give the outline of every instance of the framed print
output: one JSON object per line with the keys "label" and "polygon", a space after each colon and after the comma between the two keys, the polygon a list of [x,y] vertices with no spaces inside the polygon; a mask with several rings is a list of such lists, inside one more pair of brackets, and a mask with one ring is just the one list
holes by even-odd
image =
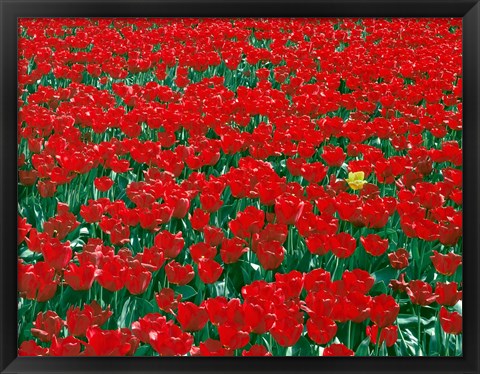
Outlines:
{"label": "framed print", "polygon": [[133,371],[138,372],[258,372],[262,371],[464,373],[479,373],[478,187],[479,167],[479,1],[369,1],[350,2],[200,1],[106,1],[93,4],[86,1],[1,1],[2,33],[1,182],[1,373]]}

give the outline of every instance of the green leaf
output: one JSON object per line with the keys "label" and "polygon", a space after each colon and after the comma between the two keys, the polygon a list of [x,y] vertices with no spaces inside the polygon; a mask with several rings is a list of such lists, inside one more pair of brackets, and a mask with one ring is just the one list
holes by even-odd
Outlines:
{"label": "green leaf", "polygon": [[311,355],[312,347],[312,343],[310,343],[308,339],[303,336],[301,336],[297,343],[293,346],[292,352],[293,356],[309,356]]}
{"label": "green leaf", "polygon": [[117,320],[117,326],[121,328],[124,327],[130,328],[133,322],[146,315],[155,311],[155,309],[151,303],[145,299],[137,297],[131,297],[127,299],[122,308],[120,315]]}
{"label": "green leaf", "polygon": [[355,356],[368,356],[370,355],[369,348],[370,342],[370,338],[368,337],[366,337],[359,345],[357,348],[355,352]]}
{"label": "green leaf", "polygon": [[182,300],[187,300],[193,298],[196,294],[197,296],[197,292],[193,287],[186,285],[182,286],[179,286],[175,288],[175,291],[178,293],[182,294]]}
{"label": "green leaf", "polygon": [[389,284],[390,280],[398,278],[397,277],[397,270],[389,266],[388,266],[384,268],[377,271],[376,271],[372,274],[375,280],[375,283],[382,282],[384,282],[386,286],[387,285]]}
{"label": "green leaf", "polygon": [[140,345],[142,346],[138,347],[134,355],[134,356],[138,357],[145,356],[151,356],[151,348],[149,345],[145,344],[146,345]]}

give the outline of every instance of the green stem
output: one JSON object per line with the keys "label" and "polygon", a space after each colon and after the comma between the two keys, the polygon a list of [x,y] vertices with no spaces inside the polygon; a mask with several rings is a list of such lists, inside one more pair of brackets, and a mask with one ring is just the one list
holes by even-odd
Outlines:
{"label": "green stem", "polygon": [[229,272],[229,268],[226,264],[225,266],[225,280],[224,293],[224,297],[227,298],[228,298],[228,290]]}
{"label": "green stem", "polygon": [[348,322],[348,328],[347,343],[347,347],[351,349],[351,330],[352,326],[351,321],[350,319]]}
{"label": "green stem", "polygon": [[418,339],[417,350],[417,356],[420,356],[421,335],[421,312],[420,314],[421,307],[422,306],[418,305],[417,310],[417,330],[418,334],[417,339]]}
{"label": "green stem", "polygon": [[375,352],[375,357],[378,357],[378,353],[379,351],[381,330],[382,330],[379,326],[378,328],[376,341]]}

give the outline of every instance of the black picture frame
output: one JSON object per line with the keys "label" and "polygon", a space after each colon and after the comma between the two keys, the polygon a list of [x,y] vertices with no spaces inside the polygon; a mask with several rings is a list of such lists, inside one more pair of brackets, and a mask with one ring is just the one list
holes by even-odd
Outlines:
{"label": "black picture frame", "polygon": [[[480,5],[478,0],[274,0],[197,0],[118,0],[114,1],[74,0],[69,1],[49,0],[0,0],[1,31],[0,44],[1,61],[0,140],[1,163],[0,170],[0,301],[0,369],[2,373],[44,373],[79,372],[86,373],[141,372],[182,373],[205,372],[262,372],[375,373],[480,373],[480,284],[479,279],[480,260],[479,221],[480,131]],[[463,357],[451,358],[405,358],[397,357],[315,358],[311,357],[295,358],[287,357],[279,358],[149,358],[145,357],[117,358],[92,357],[86,358],[55,358],[17,357],[16,235],[17,209],[16,117],[17,111],[17,17],[185,17],[199,17],[386,17],[463,17],[464,122],[463,126],[464,162],[464,299],[463,303],[464,339]]]}

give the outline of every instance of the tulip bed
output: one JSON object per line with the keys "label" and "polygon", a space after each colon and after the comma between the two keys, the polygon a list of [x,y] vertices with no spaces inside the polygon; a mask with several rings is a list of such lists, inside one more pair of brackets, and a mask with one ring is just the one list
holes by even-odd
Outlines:
{"label": "tulip bed", "polygon": [[21,19],[19,23],[18,99],[18,355],[61,356],[461,356],[462,348],[462,19],[184,19]]}

